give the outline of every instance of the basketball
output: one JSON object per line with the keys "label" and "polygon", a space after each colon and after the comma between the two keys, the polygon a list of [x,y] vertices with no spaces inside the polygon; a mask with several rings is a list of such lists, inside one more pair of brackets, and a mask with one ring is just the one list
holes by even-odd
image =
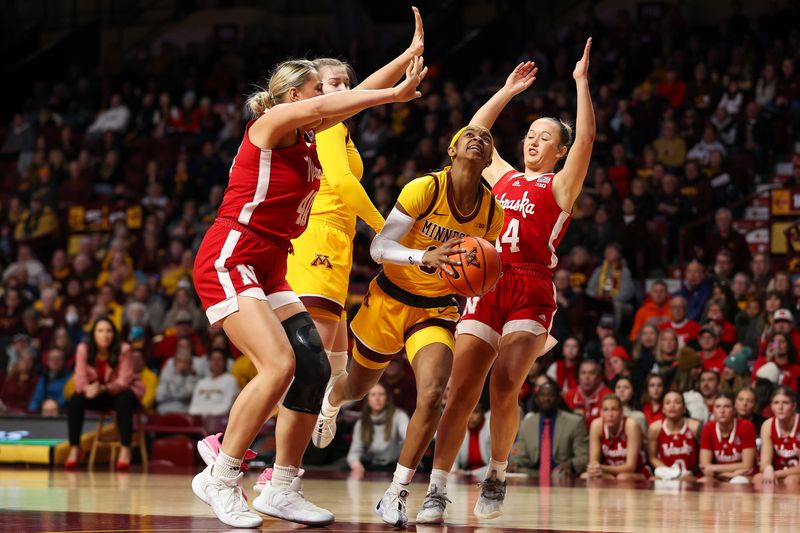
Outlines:
{"label": "basketball", "polygon": [[448,265],[447,269],[451,269],[454,275],[450,275],[446,272],[441,273],[442,278],[451,286],[456,293],[468,297],[482,296],[493,288],[499,279],[502,269],[500,256],[494,245],[482,238],[473,236],[466,236],[461,246],[466,251],[450,256],[455,260],[460,261],[461,265]]}

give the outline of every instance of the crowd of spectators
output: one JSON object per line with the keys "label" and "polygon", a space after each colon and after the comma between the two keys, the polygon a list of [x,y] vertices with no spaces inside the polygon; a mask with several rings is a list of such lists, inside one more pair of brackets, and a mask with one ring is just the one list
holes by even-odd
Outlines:
{"label": "crowd of spectators", "polygon": [[[416,176],[444,165],[448,139],[502,82],[518,58],[537,60],[540,72],[535,86],[510,104],[493,129],[502,153],[513,153],[529,122],[547,114],[571,120],[575,107],[568,73],[586,34],[595,36],[591,70],[597,133],[589,175],[558,253],[561,262],[555,277],[559,307],[553,330],[561,346],[537,362],[520,397],[523,410],[536,410],[535,381],[546,373],[567,402],[561,407],[597,417],[603,396],[626,382],[624,409],[643,412],[641,420],[652,422],[668,389],[683,392],[691,416],[707,421],[718,392],[753,391],[749,417],[767,416],[770,388],[783,384],[797,393],[800,301],[800,277],[779,267],[768,253],[753,253],[733,224],[754,185],[772,180],[775,158],[789,154],[800,135],[800,32],[788,23],[799,13],[774,8],[750,19],[736,12],[723,25],[703,26],[672,9],[658,21],[639,19],[621,9],[610,22],[589,14],[579,23],[525,44],[501,59],[487,56],[467,82],[429,74],[418,101],[372,109],[349,124],[365,165],[364,185],[380,211],[387,216],[401,187]],[[140,400],[144,411],[221,415],[256,371],[217,327],[209,327],[192,287],[194,253],[215,215],[245,126],[244,99],[253,82],[263,83],[268,66],[296,52],[280,42],[247,37],[237,44],[210,42],[183,48],[166,42],[131,56],[115,76],[75,67],[61,80],[33,82],[28,98],[0,134],[0,265],[2,272],[0,307],[0,409],[8,413],[63,414],[73,390],[76,349],[100,319],[108,319],[130,349],[131,366],[145,388]],[[401,361],[389,366],[382,389],[390,396],[381,408],[368,407],[357,431],[361,447],[348,461],[363,467],[364,436],[380,437],[368,424],[386,410],[413,414],[414,390],[410,366]],[[359,222],[351,283],[354,304],[377,269],[369,257],[370,230]],[[369,58],[350,57],[360,71],[381,66]],[[710,223],[697,225],[679,240],[681,226],[706,216]],[[597,376],[584,377],[582,361],[597,361]],[[397,435],[386,431],[382,443],[395,449]],[[660,393],[650,393],[651,376],[660,378]],[[473,433],[478,435],[486,420],[477,414]],[[785,183],[800,186],[800,167]],[[437,50],[425,50],[427,61],[436,65]],[[675,271],[682,272],[679,280],[666,280]]]}

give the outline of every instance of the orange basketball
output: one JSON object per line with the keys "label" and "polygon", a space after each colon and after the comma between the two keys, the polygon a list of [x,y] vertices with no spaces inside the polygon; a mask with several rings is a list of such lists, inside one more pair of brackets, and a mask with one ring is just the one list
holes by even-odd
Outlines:
{"label": "orange basketball", "polygon": [[482,238],[473,236],[466,236],[461,246],[466,252],[452,255],[451,258],[462,263],[458,265],[447,265],[445,269],[452,269],[453,275],[450,275],[446,272],[441,272],[441,276],[453,289],[458,294],[469,297],[482,296],[493,288],[499,279],[502,269],[500,257],[495,247],[490,243]]}

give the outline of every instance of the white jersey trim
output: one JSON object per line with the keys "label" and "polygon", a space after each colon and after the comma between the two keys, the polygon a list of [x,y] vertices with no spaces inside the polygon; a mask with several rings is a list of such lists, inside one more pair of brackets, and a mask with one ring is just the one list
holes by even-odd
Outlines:
{"label": "white jersey trim", "polygon": [[486,324],[477,320],[470,319],[468,320],[463,320],[458,324],[456,332],[457,335],[468,334],[472,335],[482,340],[491,346],[496,353],[498,351],[501,335],[492,328]]}
{"label": "white jersey trim", "polygon": [[270,182],[272,150],[261,150],[259,157],[259,165],[256,190],[252,201],[244,204],[238,218],[238,222],[244,225],[248,225],[257,206],[266,199]]}
{"label": "white jersey trim", "polygon": [[553,269],[557,267],[558,261],[555,251],[554,243],[562,231],[565,224],[569,218],[570,215],[562,210],[551,232],[547,245],[551,253],[551,261],[547,268]]}

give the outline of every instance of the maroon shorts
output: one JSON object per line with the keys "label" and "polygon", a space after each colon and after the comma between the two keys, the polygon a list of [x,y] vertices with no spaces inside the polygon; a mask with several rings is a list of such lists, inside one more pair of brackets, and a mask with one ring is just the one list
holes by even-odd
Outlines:
{"label": "maroon shorts", "polygon": [[513,265],[504,265],[504,273],[493,290],[483,296],[467,299],[465,310],[457,329],[457,334],[470,334],[482,339],[497,350],[502,336],[517,331],[525,331],[536,335],[547,334],[548,338],[545,347],[545,353],[558,342],[549,334],[556,309],[556,290],[550,273]]}
{"label": "maroon shorts", "polygon": [[196,256],[193,275],[195,288],[211,324],[215,324],[238,310],[237,295],[268,301],[273,309],[300,301],[286,281],[288,246],[262,238],[243,225],[228,219],[217,219],[205,235]]}

